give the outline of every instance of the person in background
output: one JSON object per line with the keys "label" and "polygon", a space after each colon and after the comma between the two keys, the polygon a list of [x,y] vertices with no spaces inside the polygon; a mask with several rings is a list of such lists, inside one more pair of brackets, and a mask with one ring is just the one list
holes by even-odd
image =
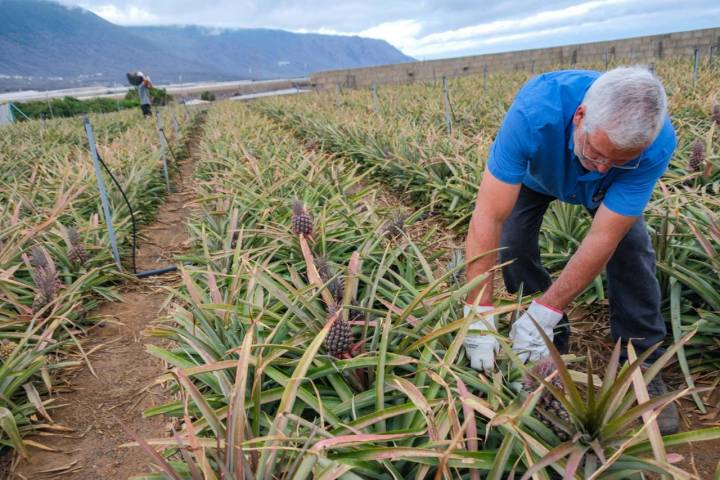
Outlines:
{"label": "person in background", "polygon": [[151,116],[151,100],[150,89],[154,88],[150,80],[149,76],[145,75],[141,72],[138,72],[138,76],[142,77],[142,82],[138,86],[138,92],[140,101],[140,105],[142,112],[145,117]]}

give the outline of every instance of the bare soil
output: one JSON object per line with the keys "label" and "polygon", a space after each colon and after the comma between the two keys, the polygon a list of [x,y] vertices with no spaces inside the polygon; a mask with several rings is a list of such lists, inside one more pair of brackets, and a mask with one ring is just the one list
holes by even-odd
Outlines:
{"label": "bare soil", "polygon": [[[583,306],[579,306],[569,314],[572,331],[570,352],[580,355],[589,354],[593,361],[594,372],[602,376],[614,346],[610,334],[608,314],[606,308],[595,308],[589,309]],[[720,439],[669,447],[667,452],[682,455],[682,460],[675,465],[703,480],[716,478],[715,473],[720,466]],[[713,427],[720,427],[720,389],[716,388],[699,394],[707,410],[705,414],[700,412],[691,397],[685,397],[676,402],[680,415],[680,431],[684,432]],[[662,376],[670,392],[687,388],[685,380],[677,362],[668,364],[663,370]],[[697,388],[711,387],[711,379],[694,379]]]}
{"label": "bare soil", "polygon": [[[142,438],[166,437],[171,430],[162,417],[142,418],[144,409],[169,401],[170,395],[161,385],[154,385],[155,379],[167,370],[163,362],[146,353],[146,346],[161,342],[143,335],[143,330],[162,313],[167,291],[162,287],[177,281],[177,275],[171,274],[142,280],[126,285],[122,292],[123,301],[101,305],[93,314],[104,321],[85,338],[84,351],[97,349],[89,358],[95,375],[87,368],[78,369],[74,376],[57,390],[53,405],[60,407],[49,411],[55,423],[72,429],[66,432],[49,432],[28,439],[43,445],[44,449],[32,448],[30,459],[17,461],[11,478],[30,479],[60,478],[81,480],[112,479],[125,479],[148,470],[145,454],[137,448],[119,447],[134,440],[121,425]],[[155,222],[141,229],[143,234],[139,244],[137,263],[138,271],[156,269],[175,264],[174,256],[188,247],[184,220],[188,217],[194,167],[194,152],[199,138],[200,122],[187,139],[188,155],[179,161],[179,171],[174,180],[175,192],[168,195],[158,210]]]}

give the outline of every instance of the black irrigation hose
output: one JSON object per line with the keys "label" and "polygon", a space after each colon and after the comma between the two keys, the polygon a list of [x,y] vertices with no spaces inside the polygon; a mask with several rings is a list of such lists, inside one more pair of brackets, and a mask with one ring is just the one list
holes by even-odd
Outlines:
{"label": "black irrigation hose", "polygon": [[[156,270],[145,272],[138,274],[136,266],[137,227],[134,212],[124,190],[109,168],[105,163],[99,153],[97,151],[97,158],[116,186],[119,190],[128,208],[131,217],[132,233],[132,261],[133,273],[140,278],[148,276],[170,272],[175,270],[176,266],[172,266]],[[178,163],[177,159],[165,135],[164,131],[161,127],[160,131],[171,154],[176,164]]]}
{"label": "black irrigation hose", "polygon": [[164,128],[160,128],[159,130],[165,141],[165,143],[169,150],[176,164],[178,163],[178,161],[176,157],[164,132]]}
{"label": "black irrigation hose", "polygon": [[133,274],[137,275],[136,262],[136,221],[133,209],[122,187],[103,160],[98,151],[97,154],[97,158],[105,169],[119,190],[130,212],[132,228],[132,260]]}

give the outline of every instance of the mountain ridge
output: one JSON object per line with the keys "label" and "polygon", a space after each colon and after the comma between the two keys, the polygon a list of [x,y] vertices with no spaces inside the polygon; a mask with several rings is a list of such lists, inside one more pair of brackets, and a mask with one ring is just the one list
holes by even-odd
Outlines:
{"label": "mountain ridge", "polygon": [[217,29],[199,26],[159,26],[127,27],[116,25],[81,7],[69,7],[50,0],[0,0],[0,89],[57,88],[125,83],[124,73],[131,70],[141,70],[149,74],[155,83],[186,81],[262,80],[305,76],[314,71],[407,62],[414,60],[384,41],[360,37],[297,33],[272,29]]}

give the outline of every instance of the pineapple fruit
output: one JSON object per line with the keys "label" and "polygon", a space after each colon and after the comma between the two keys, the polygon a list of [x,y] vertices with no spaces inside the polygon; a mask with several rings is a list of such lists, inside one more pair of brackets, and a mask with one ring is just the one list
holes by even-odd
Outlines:
{"label": "pineapple fruit", "polygon": [[61,285],[58,278],[58,273],[54,263],[48,253],[41,247],[33,247],[31,254],[30,263],[32,267],[31,274],[38,290],[32,305],[33,312],[37,313],[47,305],[54,300]]}
{"label": "pineapple fruit", "polygon": [[3,339],[0,343],[0,361],[5,362],[10,356],[18,345],[14,342],[6,339]]}
{"label": "pineapple fruit", "polygon": [[705,145],[700,139],[696,139],[693,143],[690,157],[689,161],[688,166],[689,171],[693,173],[701,170],[705,157]]}
{"label": "pineapple fruit", "polygon": [[[566,423],[571,423],[570,417],[567,411],[559,401],[548,391],[544,389],[535,407],[534,416],[555,433],[561,441],[567,441],[569,437],[568,433],[557,425],[556,419],[559,419]],[[541,384],[535,377],[545,379],[557,370],[554,361],[550,356],[534,364],[531,370],[534,376],[528,374],[523,378],[522,387],[525,392],[529,393],[535,390]],[[548,382],[560,390],[564,389],[561,382],[557,375]]]}
{"label": "pineapple fruit", "polygon": [[385,236],[390,239],[398,237],[404,234],[405,230],[405,222],[406,216],[400,213],[395,213],[391,219],[383,224],[382,231]]}
{"label": "pineapple fruit", "polygon": [[350,325],[335,308],[331,308],[328,319],[332,324],[324,341],[326,347],[331,355],[337,358],[344,358],[350,355],[353,342],[353,335]]}
{"label": "pineapple fruit", "polygon": [[69,249],[68,253],[68,257],[72,262],[82,266],[86,264],[89,259],[87,252],[82,244],[78,233],[76,229],[71,226],[68,230]]}
{"label": "pineapple fruit", "polygon": [[343,298],[345,286],[344,279],[342,276],[334,277],[335,273],[327,260],[323,257],[318,257],[316,260],[316,264],[318,272],[322,281],[328,285],[327,287],[333,297],[337,302],[341,302]]}
{"label": "pineapple fruit", "polygon": [[302,202],[295,200],[292,207],[293,212],[291,220],[291,227],[294,234],[298,235],[302,234],[308,236],[312,234],[313,228],[313,220],[306,210]]}

